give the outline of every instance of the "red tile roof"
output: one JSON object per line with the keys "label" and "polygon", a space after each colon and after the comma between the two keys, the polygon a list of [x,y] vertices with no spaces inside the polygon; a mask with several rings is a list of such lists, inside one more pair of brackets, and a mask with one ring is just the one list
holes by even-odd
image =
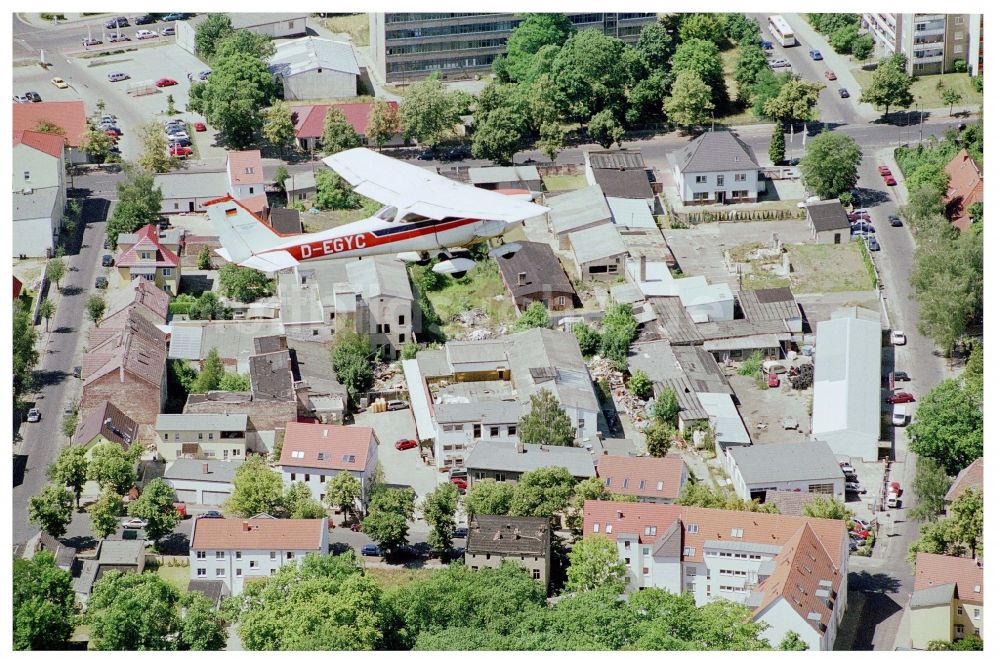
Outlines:
{"label": "red tile roof", "polygon": [[[137,242],[129,248],[121,253],[116,260],[116,265],[126,267],[138,266],[143,267],[177,267],[180,262],[179,257],[160,243],[156,225],[148,224],[137,232],[138,238]],[[139,254],[140,250],[154,251],[154,259],[141,259]]]}
{"label": "red tile roof", "polygon": [[916,557],[914,592],[951,583],[957,584],[959,599],[981,604],[983,600],[983,564],[975,559],[925,553],[918,553]]}
{"label": "red tile roof", "polygon": [[39,132],[28,130],[15,131],[13,137],[13,145],[26,145],[57,158],[62,156],[63,150],[65,145],[65,141],[63,137],[59,135]]}
{"label": "red tile roof", "polygon": [[108,298],[108,311],[103,320],[109,319],[126,309],[136,307],[142,307],[146,310],[165,323],[169,312],[170,296],[160,289],[153,283],[140,276],[132,280],[126,288],[115,290]]}
{"label": "red tile roof", "polygon": [[[322,105],[294,106],[290,108],[295,125],[297,138],[318,138],[322,136],[327,111],[330,107],[339,109],[343,113],[359,135],[367,135],[370,114],[373,103],[367,102],[365,103],[353,103]],[[389,101],[390,106],[398,108],[398,103]]]}
{"label": "red tile roof", "polygon": [[[249,184],[262,183],[264,179],[261,154],[259,150],[247,150],[243,151],[232,151],[228,152],[227,169],[231,184]],[[252,170],[249,174],[246,169]]]}
{"label": "red tile roof", "polygon": [[122,445],[124,450],[128,450],[132,442],[136,439],[138,427],[135,421],[130,418],[111,402],[105,401],[87,413],[80,423],[72,439],[72,444],[86,444],[102,434],[108,440]]}
{"label": "red tile roof", "polygon": [[13,299],[17,299],[20,295],[23,289],[23,283],[15,276],[13,276]]}
{"label": "red tile roof", "polygon": [[283,466],[305,467],[338,470],[362,471],[367,468],[370,443],[375,436],[372,428],[360,426],[345,426],[289,422],[286,426],[285,436],[279,464]]}
{"label": "red tile roof", "polygon": [[166,335],[150,322],[132,311],[125,325],[119,329],[92,329],[90,340],[90,351],[83,358],[81,375],[84,381],[84,388],[94,381],[112,372],[118,371],[122,384],[126,381],[126,373],[159,387],[163,380],[167,352]]}
{"label": "red tile roof", "polygon": [[63,101],[59,102],[45,102],[29,104],[13,104],[13,129],[15,133],[27,130],[34,130],[43,121],[51,123],[65,130],[65,138],[68,145],[74,147],[78,147],[82,144],[87,128],[86,117],[83,101]]}
{"label": "red tile roof", "polygon": [[983,458],[978,458],[967,467],[960,472],[949,489],[944,499],[948,502],[952,502],[959,498],[964,491],[968,488],[983,489]]}
{"label": "red tile roof", "polygon": [[201,550],[318,550],[322,543],[323,531],[327,529],[327,521],[323,519],[279,519],[264,517],[244,520],[236,519],[196,519],[191,539],[191,550]]}
{"label": "red tile roof", "polygon": [[945,171],[949,178],[949,184],[944,199],[948,215],[954,226],[962,230],[968,229],[972,225],[968,209],[973,203],[983,203],[983,180],[980,172],[967,150],[963,148],[945,167]]}
{"label": "red tile roof", "polygon": [[[605,489],[612,493],[644,497],[674,499],[679,496],[685,475],[685,467],[682,457],[678,455],[670,455],[660,458],[650,457],[620,456],[603,455],[597,458],[597,475],[606,482]],[[627,481],[627,487],[622,485]]]}

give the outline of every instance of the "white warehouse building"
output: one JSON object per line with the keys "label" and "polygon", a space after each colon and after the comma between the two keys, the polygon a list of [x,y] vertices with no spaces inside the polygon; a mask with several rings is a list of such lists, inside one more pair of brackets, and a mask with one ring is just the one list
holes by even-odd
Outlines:
{"label": "white warehouse building", "polygon": [[277,44],[275,54],[269,59],[269,69],[286,100],[304,100],[328,98],[351,98],[357,95],[357,82],[360,72],[353,47],[350,43],[318,38],[312,36]]}
{"label": "white warehouse building", "polygon": [[773,490],[826,494],[843,501],[845,493],[845,477],[828,443],[819,441],[798,442],[726,448],[726,465],[732,479],[735,492],[745,500],[755,499],[763,502],[766,491]]}

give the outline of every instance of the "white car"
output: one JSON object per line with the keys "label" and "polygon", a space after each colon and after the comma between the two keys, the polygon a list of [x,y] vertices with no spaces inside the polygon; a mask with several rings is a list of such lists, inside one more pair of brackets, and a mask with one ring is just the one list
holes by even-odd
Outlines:
{"label": "white car", "polygon": [[27,417],[27,421],[32,423],[41,421],[41,413],[39,409],[33,407],[28,410]]}
{"label": "white car", "polygon": [[132,529],[144,529],[147,525],[147,520],[140,518],[131,518],[126,520],[122,522],[122,527]]}
{"label": "white car", "polygon": [[843,472],[848,475],[856,475],[856,471],[854,467],[848,462],[840,462],[839,464]]}
{"label": "white car", "polygon": [[890,338],[891,344],[901,346],[906,344],[906,335],[901,331],[895,330],[891,332]]}
{"label": "white car", "polygon": [[139,40],[154,38],[158,37],[157,33],[153,31],[144,29],[142,30],[138,30],[135,34],[136,39]]}

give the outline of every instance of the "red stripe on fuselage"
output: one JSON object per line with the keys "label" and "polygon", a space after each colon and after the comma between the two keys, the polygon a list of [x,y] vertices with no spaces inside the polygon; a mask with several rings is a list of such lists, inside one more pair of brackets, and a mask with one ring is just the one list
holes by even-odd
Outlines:
{"label": "red stripe on fuselage", "polygon": [[[445,231],[481,221],[473,218],[464,218],[458,220],[408,231],[380,236],[367,232],[330,238],[320,241],[314,241],[280,249],[289,252],[297,261],[306,261],[361,249],[373,248],[378,246]],[[256,254],[266,257],[267,251]]]}

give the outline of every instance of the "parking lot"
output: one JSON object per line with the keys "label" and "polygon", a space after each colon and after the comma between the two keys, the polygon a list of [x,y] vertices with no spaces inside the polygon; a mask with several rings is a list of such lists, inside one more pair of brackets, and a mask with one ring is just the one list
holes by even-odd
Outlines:
{"label": "parking lot", "polygon": [[439,483],[447,480],[446,476],[437,472],[434,466],[423,463],[417,448],[398,452],[393,445],[400,439],[416,439],[416,427],[410,410],[377,413],[367,412],[355,415],[355,424],[373,427],[380,443],[378,457],[385,474],[385,481],[390,484],[412,485],[417,494],[418,502]]}

